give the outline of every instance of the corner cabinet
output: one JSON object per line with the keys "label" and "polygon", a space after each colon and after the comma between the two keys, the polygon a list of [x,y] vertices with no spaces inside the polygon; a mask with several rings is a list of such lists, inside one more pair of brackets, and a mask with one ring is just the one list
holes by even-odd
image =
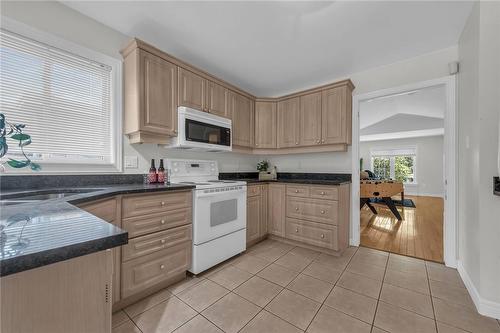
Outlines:
{"label": "corner cabinet", "polygon": [[277,103],[277,117],[278,121],[277,126],[277,144],[278,148],[298,147],[299,143],[300,119],[300,101],[299,97],[282,100]]}
{"label": "corner cabinet", "polygon": [[277,106],[276,102],[258,101],[255,104],[255,148],[277,148],[277,136],[276,132],[277,124]]}
{"label": "corner cabinet", "polygon": [[124,60],[125,100],[124,132],[128,135],[131,143],[166,143],[168,136],[177,136],[177,65],[137,48],[126,55]]}
{"label": "corner cabinet", "polygon": [[232,91],[229,93],[229,107],[232,120],[233,137],[232,142],[233,145],[242,147],[253,148],[254,142],[254,101],[247,97]]}

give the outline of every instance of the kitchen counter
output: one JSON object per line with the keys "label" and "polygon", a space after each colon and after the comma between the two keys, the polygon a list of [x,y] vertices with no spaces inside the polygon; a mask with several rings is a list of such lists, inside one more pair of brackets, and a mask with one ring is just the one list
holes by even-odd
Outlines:
{"label": "kitchen counter", "polygon": [[[129,185],[109,185],[88,187],[95,191],[75,194],[66,197],[5,206],[1,207],[0,216],[0,276],[5,276],[54,263],[123,245],[128,242],[128,233],[121,229],[75,206],[77,204],[122,194],[142,193],[192,189],[192,185],[153,185],[131,184]],[[62,188],[39,188],[30,190],[26,189],[21,191],[9,190],[2,190],[0,200],[16,198],[28,195],[49,194]],[[85,187],[77,190],[86,190]]]}
{"label": "kitchen counter", "polygon": [[351,175],[349,174],[316,173],[277,173],[277,180],[259,180],[257,171],[250,173],[220,173],[220,179],[245,181],[249,184],[256,183],[293,183],[300,184],[323,185],[339,185],[351,183]]}

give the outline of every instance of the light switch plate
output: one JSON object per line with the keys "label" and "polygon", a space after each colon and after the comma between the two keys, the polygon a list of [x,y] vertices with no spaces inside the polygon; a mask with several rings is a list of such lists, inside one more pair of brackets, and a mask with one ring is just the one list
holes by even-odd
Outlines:
{"label": "light switch plate", "polygon": [[136,156],[125,156],[125,168],[130,169],[137,169],[138,167],[138,157]]}

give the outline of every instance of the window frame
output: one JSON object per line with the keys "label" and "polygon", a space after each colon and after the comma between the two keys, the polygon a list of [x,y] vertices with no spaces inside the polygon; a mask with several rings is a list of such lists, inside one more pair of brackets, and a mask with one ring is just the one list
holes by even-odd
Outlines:
{"label": "window frame", "polygon": [[[94,163],[78,162],[72,163],[57,161],[35,161],[43,167],[37,174],[66,173],[75,173],[79,174],[90,173],[121,173],[123,170],[123,140],[122,119],[123,115],[122,104],[122,62],[121,60],[61,38],[47,32],[37,29],[1,15],[2,23],[1,28],[9,32],[46,44],[51,47],[60,49],[66,52],[72,53],[81,57],[107,65],[112,68],[111,73],[110,90],[111,94],[110,99],[111,112],[110,119],[110,127],[111,163]],[[32,170],[6,168],[5,174],[28,173],[32,173]]]}
{"label": "window frame", "polygon": [[[409,147],[387,148],[386,147],[372,148],[370,151],[370,169],[373,173],[373,162],[374,158],[378,157],[382,157],[389,158],[390,164],[390,175],[391,179],[395,179],[395,158],[398,156],[413,156],[413,182],[403,182],[404,185],[414,186],[418,185],[417,165],[418,153],[416,145]],[[405,150],[408,151],[413,151],[413,154],[398,154],[394,152],[403,151]],[[382,154],[379,152],[387,152],[387,154]]]}

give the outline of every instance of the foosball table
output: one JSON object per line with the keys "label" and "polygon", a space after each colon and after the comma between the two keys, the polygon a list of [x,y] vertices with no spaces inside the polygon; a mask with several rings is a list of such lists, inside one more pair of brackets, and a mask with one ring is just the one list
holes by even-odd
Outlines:
{"label": "foosball table", "polygon": [[404,190],[403,183],[401,182],[390,180],[360,180],[360,208],[363,208],[366,204],[374,214],[378,214],[374,206],[370,202],[370,198],[381,198],[398,220],[402,220],[402,218],[394,203],[394,202],[391,198],[392,196],[400,194],[401,196],[401,200],[404,201]]}

